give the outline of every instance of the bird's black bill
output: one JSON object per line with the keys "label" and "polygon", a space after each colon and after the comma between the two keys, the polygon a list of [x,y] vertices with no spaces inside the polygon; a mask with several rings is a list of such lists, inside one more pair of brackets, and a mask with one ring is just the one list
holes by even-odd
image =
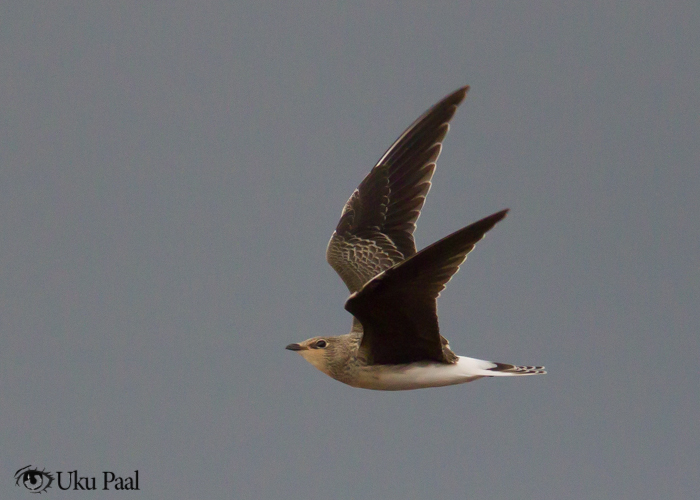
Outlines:
{"label": "bird's black bill", "polygon": [[287,345],[285,349],[293,351],[298,351],[302,350],[302,346],[297,343],[294,343]]}

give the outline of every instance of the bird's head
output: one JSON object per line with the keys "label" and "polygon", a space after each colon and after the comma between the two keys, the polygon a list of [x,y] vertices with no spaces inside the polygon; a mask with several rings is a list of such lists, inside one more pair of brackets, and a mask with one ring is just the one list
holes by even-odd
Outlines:
{"label": "bird's head", "polygon": [[331,376],[331,366],[336,358],[341,354],[339,351],[342,343],[340,337],[314,337],[299,343],[287,344],[286,349],[297,352],[307,361],[321,371]]}

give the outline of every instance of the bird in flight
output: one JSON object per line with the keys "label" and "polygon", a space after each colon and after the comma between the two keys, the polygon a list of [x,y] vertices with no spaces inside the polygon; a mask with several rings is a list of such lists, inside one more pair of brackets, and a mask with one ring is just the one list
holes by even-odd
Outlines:
{"label": "bird in flight", "polygon": [[328,244],[326,259],[351,291],[344,308],[353,315],[352,330],[346,335],[314,337],[285,347],[295,351],[320,371],[339,381],[354,387],[377,390],[406,390],[466,383],[484,377],[533,375],[547,373],[542,366],[519,366],[456,355],[439,331],[437,312],[437,298],[478,241],[507,215],[508,210],[502,210],[461,229],[417,252],[413,232],[429,189],[443,141],[449,129],[449,122],[470,88],[466,86],[447,96],[419,117],[392,145],[352,194],[343,209],[340,220]]}

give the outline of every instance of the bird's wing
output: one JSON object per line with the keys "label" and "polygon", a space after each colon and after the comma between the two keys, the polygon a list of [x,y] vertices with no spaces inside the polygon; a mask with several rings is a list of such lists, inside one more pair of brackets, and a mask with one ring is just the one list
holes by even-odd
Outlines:
{"label": "bird's wing", "polygon": [[468,91],[468,87],[464,87],[449,95],[418,118],[393,144],[350,197],[343,209],[340,220],[328,244],[326,258],[328,262],[340,276],[352,293],[360,290],[365,283],[381,272],[415,254],[416,250],[413,232],[430,185],[443,140],[449,129],[449,122]]}
{"label": "bird's wing", "polygon": [[443,350],[444,341],[439,333],[437,313],[437,298],[447,283],[456,272],[474,246],[494,225],[505,217],[508,210],[503,210],[466,227],[432,244],[413,256],[380,274],[367,283],[359,292],[352,294],[344,307],[361,322],[364,332],[358,354],[370,364],[404,364],[418,361],[455,362],[457,358],[448,350]]}

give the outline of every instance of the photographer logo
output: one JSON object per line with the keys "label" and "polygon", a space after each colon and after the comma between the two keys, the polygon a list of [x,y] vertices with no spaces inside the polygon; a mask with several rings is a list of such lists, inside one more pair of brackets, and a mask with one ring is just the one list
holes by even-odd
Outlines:
{"label": "photographer logo", "polygon": [[68,491],[92,491],[96,490],[109,491],[139,491],[139,471],[135,470],[132,475],[121,476],[111,471],[102,471],[101,475],[95,476],[81,476],[77,469],[72,471],[57,471],[53,473],[28,465],[18,470],[14,476],[16,486],[23,487],[31,493],[43,493],[55,484],[59,490]]}

